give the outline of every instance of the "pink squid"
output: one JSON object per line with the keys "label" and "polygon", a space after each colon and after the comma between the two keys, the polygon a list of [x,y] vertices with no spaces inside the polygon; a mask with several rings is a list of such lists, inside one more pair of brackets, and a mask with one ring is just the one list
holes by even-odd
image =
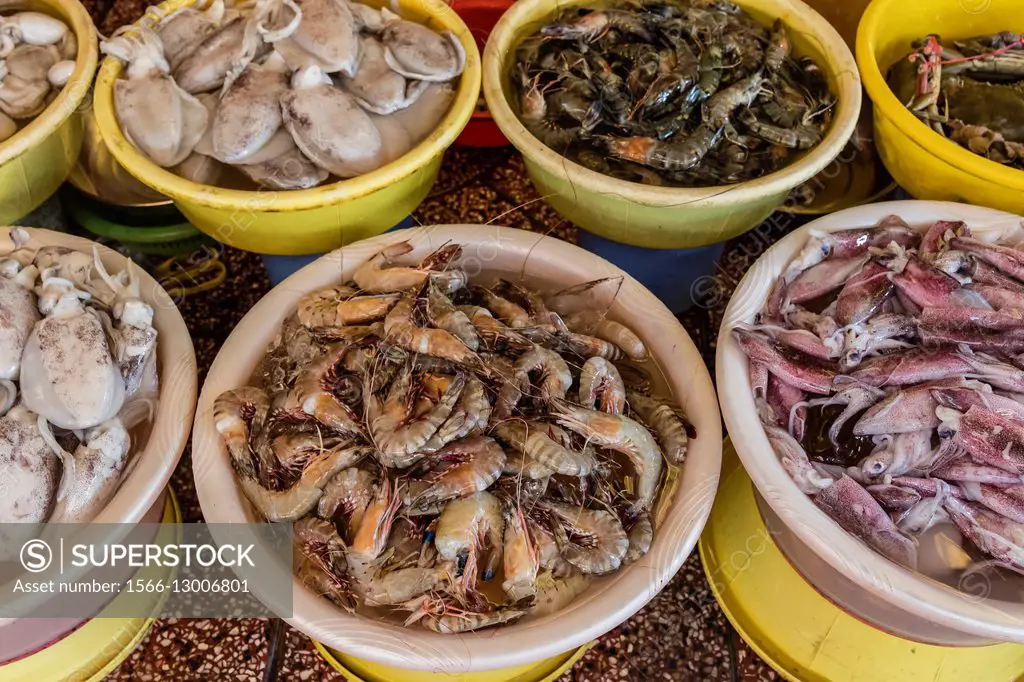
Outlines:
{"label": "pink squid", "polygon": [[916,568],[916,547],[913,541],[901,533],[887,513],[864,487],[848,476],[844,476],[814,496],[814,502],[844,529],[856,536],[894,562],[912,569]]}
{"label": "pink squid", "polygon": [[974,483],[980,483],[990,485],[1014,485],[1024,482],[1024,478],[1017,474],[998,468],[979,464],[968,458],[960,458],[930,472],[933,477],[953,482]]}
{"label": "pink squid", "polygon": [[744,328],[737,327],[732,330],[739,346],[751,360],[767,365],[770,371],[791,385],[811,393],[822,395],[829,394],[836,373],[834,369],[809,357],[803,357],[763,335]]}
{"label": "pink squid", "polygon": [[1006,518],[1019,523],[1024,523],[1024,498],[1018,484],[1014,487],[1002,488],[991,484],[972,482],[964,482],[959,485],[965,492],[968,499],[978,502],[992,511]]}
{"label": "pink squid", "polygon": [[1018,280],[1004,274],[993,266],[981,259],[975,258],[971,268],[970,273],[972,280],[975,284],[980,284],[1008,289],[1022,293],[1024,293],[1024,283]]}
{"label": "pink squid", "polygon": [[921,309],[918,305],[905,294],[898,286],[895,291],[895,299],[899,304],[902,311],[909,316],[915,316],[919,314]]}
{"label": "pink squid", "polygon": [[963,345],[977,351],[989,352],[1016,353],[1024,351],[1024,331],[1020,330],[1001,331],[979,331],[963,328],[934,328],[921,326],[920,337],[923,344],[930,346],[955,345]]}
{"label": "pink squid", "polygon": [[911,316],[893,313],[883,313],[871,318],[866,323],[852,326],[846,330],[841,359],[841,366],[846,370],[861,363],[865,357],[889,350],[905,348],[909,346],[909,342],[899,339],[909,339],[917,335],[917,323]]}
{"label": "pink squid", "polygon": [[1013,365],[979,353],[964,355],[965,359],[972,365],[973,370],[968,377],[983,380],[994,388],[1015,393],[1024,393],[1024,372],[1019,368]]}
{"label": "pink squid", "polygon": [[982,551],[1018,571],[1024,571],[1024,525],[1013,521],[990,511],[980,504],[965,501],[950,495],[944,502],[944,506],[951,519],[962,533]]}
{"label": "pink squid", "polygon": [[825,361],[832,361],[838,354],[838,347],[831,348],[818,336],[813,332],[803,329],[791,329],[779,326],[766,324],[755,327],[755,331],[762,332],[772,339],[782,344],[811,357]]}
{"label": "pink squid", "polygon": [[1024,405],[1016,400],[993,392],[987,384],[972,381],[964,383],[962,387],[953,386],[936,388],[931,390],[932,395],[940,405],[952,408],[961,412],[966,412],[973,406],[978,406],[1019,422],[1024,423]]}
{"label": "pink squid", "polygon": [[865,361],[848,375],[859,382],[873,387],[899,386],[963,376],[973,371],[975,367],[963,354],[947,349],[932,350],[916,349],[906,352],[889,354]]}
{"label": "pink squid", "polygon": [[865,478],[876,479],[884,475],[895,476],[929,469],[934,453],[931,444],[932,428],[896,434],[893,438],[885,438],[879,446],[859,464]]}
{"label": "pink squid", "polygon": [[865,321],[879,310],[894,289],[894,285],[889,278],[890,273],[888,268],[873,260],[865,264],[861,270],[847,280],[837,299],[835,319],[841,325],[845,326]]}
{"label": "pink squid", "polygon": [[981,283],[973,283],[965,286],[966,289],[976,292],[980,295],[995,309],[1011,308],[1020,309],[1024,308],[1024,287],[1019,289],[1011,287]]}
{"label": "pink squid", "polygon": [[765,398],[769,379],[769,372],[766,364],[752,360],[748,362],[750,380],[755,399],[760,398]]}
{"label": "pink squid", "polygon": [[879,503],[885,510],[893,512],[903,512],[909,510],[922,499],[922,495],[915,490],[892,484],[873,484],[865,488]]}
{"label": "pink squid", "polygon": [[788,430],[779,426],[771,424],[764,424],[765,433],[782,465],[794,482],[804,494],[813,495],[833,485],[833,478],[819,468],[808,458],[804,449]]}
{"label": "pink squid", "polygon": [[959,414],[955,427],[956,431],[953,442],[964,449],[977,461],[1019,475],[1024,474],[1024,424],[973,404],[966,413]]}
{"label": "pink squid", "polygon": [[980,333],[984,333],[988,330],[1003,330],[1024,329],[1024,309],[1016,308],[1004,308],[1000,310],[990,310],[971,308],[939,308],[925,307],[922,311],[919,321],[920,328],[935,329],[963,329]]}
{"label": "pink squid", "polygon": [[767,403],[772,409],[778,421],[779,425],[785,428],[799,441],[803,441],[806,413],[806,407],[797,407],[806,397],[802,390],[789,384],[773,375],[768,378]]}
{"label": "pink squid", "polygon": [[892,281],[903,295],[917,306],[921,308],[933,307],[942,308],[966,307],[971,308],[991,308],[980,294],[963,288],[958,280],[925,262],[916,256],[910,256],[902,271],[892,275]]}
{"label": "pink squid", "polygon": [[[922,497],[933,497],[939,494],[942,487],[943,481],[937,478],[926,478],[910,476],[901,476],[892,478],[892,484],[914,490],[922,495]],[[965,499],[965,495],[957,486],[947,486],[949,494],[960,499]]]}
{"label": "pink squid", "polygon": [[963,377],[980,379],[997,388],[1016,393],[1024,393],[1024,372],[1013,366],[984,355],[964,353],[947,348],[933,349],[916,349],[903,353],[893,353],[868,360],[851,372],[837,378],[837,383],[851,379],[860,383],[875,387],[908,385],[928,381]]}
{"label": "pink squid", "polygon": [[929,382],[894,392],[875,404],[863,414],[855,425],[853,431],[854,435],[868,436],[903,433],[936,428],[941,422],[934,412],[939,403],[933,393],[936,388],[961,386],[965,383],[961,377],[933,382]]}
{"label": "pink squid", "polygon": [[[955,494],[954,487],[941,480],[932,479],[935,484],[935,493],[930,495],[922,495],[921,499],[911,507],[901,513],[896,521],[897,526],[901,531],[911,534],[919,534],[937,524],[949,521],[943,505],[947,497]],[[957,488],[956,492],[960,492]]]}
{"label": "pink squid", "polygon": [[847,258],[831,258],[808,268],[798,275],[788,286],[786,292],[786,300],[792,303],[800,303],[812,300],[829,293],[843,286],[847,280],[861,269],[868,259],[867,255],[860,255]]}
{"label": "pink squid", "polygon": [[922,257],[927,260],[944,249],[947,243],[947,233],[951,231],[954,236],[970,236],[970,230],[963,221],[954,221],[938,220],[930,226],[922,239],[918,250]]}
{"label": "pink squid", "polygon": [[833,318],[827,315],[811,312],[803,308],[793,305],[787,310],[785,321],[794,327],[812,332],[823,340],[831,337],[839,330],[839,326]]}
{"label": "pink squid", "polygon": [[914,230],[910,229],[907,223],[897,216],[893,215],[882,219],[874,228],[841,231],[829,233],[821,239],[828,249],[831,256],[840,259],[863,255],[871,248],[883,248],[893,242],[905,247],[912,246],[917,243],[918,235]]}
{"label": "pink squid", "polygon": [[954,248],[969,253],[993,266],[1003,273],[1018,280],[1024,280],[1024,251],[1005,246],[990,244],[968,237],[959,237],[952,240],[950,244]]}

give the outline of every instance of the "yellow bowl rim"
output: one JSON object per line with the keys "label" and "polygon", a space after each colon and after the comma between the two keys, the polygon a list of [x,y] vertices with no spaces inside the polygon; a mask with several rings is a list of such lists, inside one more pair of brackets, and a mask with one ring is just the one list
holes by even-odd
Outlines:
{"label": "yellow bowl rim", "polygon": [[[430,135],[404,155],[374,171],[352,178],[303,190],[235,190],[200,184],[182,178],[150,161],[127,140],[118,124],[113,104],[113,85],[123,71],[123,65],[116,58],[106,57],[101,64],[94,91],[95,113],[101,136],[116,160],[130,173],[149,187],[173,199],[222,210],[236,210],[263,204],[256,196],[273,196],[273,206],[263,210],[278,212],[310,210],[362,197],[396,184],[426,166],[452,144],[467,124],[479,98],[481,74],[481,60],[472,34],[460,17],[443,0],[398,0],[397,6],[416,4],[443,30],[449,31],[459,40],[466,52],[466,64],[454,99],[448,111]],[[167,0],[159,5],[150,7],[140,22],[166,16],[183,7],[202,4],[204,0]]]}
{"label": "yellow bowl rim", "polygon": [[1013,190],[1024,191],[1024,172],[1010,168],[975,154],[938,134],[910,112],[891,90],[886,82],[875,57],[876,38],[891,5],[907,0],[872,0],[862,17],[857,29],[856,44],[856,58],[864,86],[874,106],[876,115],[889,119],[898,130],[924,150],[962,172]]}
{"label": "yellow bowl rim", "polygon": [[[812,26],[823,51],[832,56],[836,63],[835,76],[839,84],[838,104],[832,124],[821,143],[791,165],[757,179],[736,184],[694,188],[659,187],[612,178],[575,163],[543,144],[525,128],[507,102],[501,87],[503,49],[512,50],[519,44],[511,42],[535,10],[552,4],[552,13],[573,6],[600,3],[586,0],[555,0],[518,0],[506,11],[490,34],[483,56],[484,95],[493,119],[512,144],[531,161],[551,174],[568,180],[572,184],[603,194],[625,197],[634,202],[655,207],[680,207],[697,204],[707,207],[733,205],[787,192],[820,172],[840,153],[854,131],[861,109],[861,87],[854,57],[846,43],[834,28],[817,12],[801,0],[777,0],[789,7],[788,14],[800,16]],[[738,5],[753,4],[752,0],[739,0]]]}
{"label": "yellow bowl rim", "polygon": [[[76,67],[69,80],[56,99],[27,125],[6,141],[0,142],[0,166],[32,149],[53,133],[78,110],[91,89],[98,62],[97,34],[91,18],[81,3],[76,0],[52,0],[66,15],[77,41]],[[27,0],[16,0],[12,2],[0,2],[0,10],[17,9],[40,10]]]}

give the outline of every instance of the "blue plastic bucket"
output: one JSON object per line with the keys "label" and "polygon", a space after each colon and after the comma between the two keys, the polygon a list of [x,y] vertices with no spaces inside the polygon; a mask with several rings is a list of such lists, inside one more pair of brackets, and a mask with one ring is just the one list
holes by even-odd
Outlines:
{"label": "blue plastic bucket", "polygon": [[725,242],[689,249],[652,249],[621,244],[579,229],[577,240],[579,246],[609,261],[635,278],[663,302],[671,311],[677,315],[689,309],[702,298],[702,282],[709,281],[714,277],[718,261],[724,250]]}

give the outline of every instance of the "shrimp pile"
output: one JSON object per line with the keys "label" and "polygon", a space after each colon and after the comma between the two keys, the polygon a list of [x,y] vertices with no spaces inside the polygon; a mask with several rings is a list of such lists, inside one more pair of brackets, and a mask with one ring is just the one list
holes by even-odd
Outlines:
{"label": "shrimp pile", "polygon": [[[91,254],[56,246],[29,248],[29,233],[19,228],[10,229],[14,250],[0,256],[0,477],[7,492],[0,497],[0,523],[86,523],[97,515],[117,491],[131,454],[133,429],[151,418],[158,387],[155,351],[157,331],[152,327],[153,311],[140,297],[140,286],[130,267],[122,273],[108,274],[96,250]],[[0,541],[8,539],[3,530]]]}
{"label": "shrimp pile", "polygon": [[781,21],[766,29],[735,4],[700,0],[628,0],[603,9],[566,11],[518,47],[512,79],[519,96],[519,116],[527,130],[545,145],[589,169],[627,181],[666,186],[709,186],[747,181],[775,171],[820,142],[829,125],[835,100],[818,64],[808,57],[794,58],[787,32]]}
{"label": "shrimp pile", "polygon": [[295,522],[295,572],[309,588],[351,611],[384,608],[409,612],[406,621],[442,633],[466,632],[560,609],[586,587],[593,576],[611,573],[643,556],[651,546],[662,491],[676,476],[695,431],[674,405],[651,394],[651,380],[641,364],[650,359],[643,341],[626,326],[607,318],[595,301],[618,292],[620,277],[589,282],[546,296],[507,279],[482,287],[457,267],[462,248],[449,243],[413,266],[394,263],[414,247],[405,241],[386,248],[355,270],[353,280],[306,294],[285,322],[255,375],[260,385],[233,389],[216,398],[213,419],[225,442],[242,491],[268,521]]}
{"label": "shrimp pile", "polygon": [[29,11],[0,14],[0,143],[13,136],[21,126],[31,121],[56,99],[74,72],[78,48],[76,37],[64,22],[47,14]]}
{"label": "shrimp pile", "polygon": [[950,522],[969,542],[959,559],[1024,572],[1024,264],[1024,249],[975,238],[965,222],[941,220],[913,229],[897,216],[888,216],[875,227],[815,235],[780,277],[756,324],[734,328],[734,337],[749,359],[750,376],[761,419],[777,455],[796,484],[843,527],[895,562],[913,568],[918,566],[919,550],[934,545],[916,540],[931,528],[953,532]]}
{"label": "shrimp pile", "polygon": [[452,33],[442,34],[390,11],[347,0],[248,0],[241,2],[214,0],[205,9],[189,6],[162,17],[152,9],[138,26],[124,26],[99,46],[102,52],[126,63],[125,76],[114,84],[114,100],[119,122],[128,140],[151,161],[197,183],[233,188],[309,189],[332,177],[344,179],[366,174],[402,156],[430,134],[450,107],[467,58],[461,43]]}

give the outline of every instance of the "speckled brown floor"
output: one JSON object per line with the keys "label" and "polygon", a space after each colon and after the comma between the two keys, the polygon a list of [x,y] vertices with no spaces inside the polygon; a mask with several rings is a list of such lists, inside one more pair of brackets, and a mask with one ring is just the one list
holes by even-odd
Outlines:
{"label": "speckled brown floor", "polygon": [[[621,626],[604,636],[560,682],[608,682],[612,680],[696,682],[706,680],[773,680],[779,677],[742,642],[728,623],[709,590],[695,551],[671,583],[647,606]],[[140,682],[154,680],[255,682],[266,678],[273,624],[261,619],[217,620],[167,620],[158,621],[142,642],[107,680]],[[413,215],[420,224],[492,222],[546,233],[574,242],[576,229],[543,203],[527,179],[520,156],[510,150],[465,150],[451,149],[432,193]],[[228,283],[213,292],[184,299],[180,307],[193,335],[200,368],[200,383],[231,328],[271,286],[259,257],[227,248],[220,256],[228,268]],[[743,272],[769,244],[796,225],[788,216],[778,215],[769,223],[729,245],[703,307],[687,314],[682,321],[709,361],[713,359],[714,337],[724,305]],[[281,662],[276,674],[279,680],[342,680],[322,660],[307,637],[284,624]],[[139,0],[83,0],[104,36],[141,15],[147,3]],[[187,521],[202,521],[192,481],[190,452],[186,451],[172,480]]]}

